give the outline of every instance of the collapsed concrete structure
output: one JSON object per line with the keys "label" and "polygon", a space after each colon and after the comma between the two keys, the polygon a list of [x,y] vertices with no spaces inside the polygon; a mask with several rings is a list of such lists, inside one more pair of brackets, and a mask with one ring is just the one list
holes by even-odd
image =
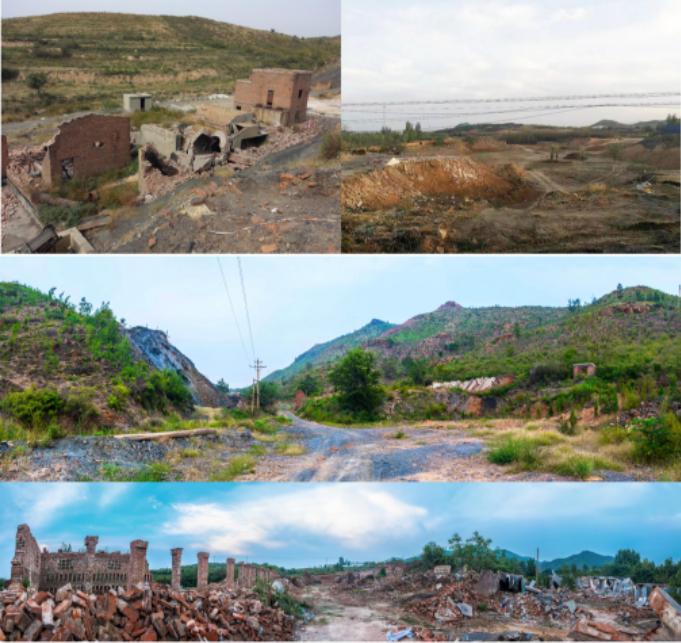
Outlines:
{"label": "collapsed concrete structure", "polygon": [[141,582],[152,582],[146,558],[148,542],[140,540],[131,541],[129,553],[97,551],[98,536],[86,536],[84,551],[76,552],[59,550],[51,553],[45,548],[41,551],[27,524],[18,526],[14,556],[11,563],[10,586],[21,587],[27,581],[30,587],[39,591],[56,592],[59,587],[69,583],[73,588],[88,592],[105,593],[110,589],[124,587],[128,589]]}
{"label": "collapsed concrete structure", "polygon": [[126,166],[130,159],[130,117],[114,116],[99,114],[89,114],[66,121],[60,125],[54,138],[46,147],[46,152],[42,165],[42,181],[49,187],[61,181],[67,181],[75,177],[85,178],[101,174],[110,169],[120,169]]}
{"label": "collapsed concrete structure", "polygon": [[308,71],[297,70],[275,69],[254,69],[248,79],[237,79],[234,98],[234,105],[236,110],[253,112],[257,119],[266,123],[290,126],[302,122],[306,119],[307,105],[311,84],[312,73]]}
{"label": "collapsed concrete structure", "polygon": [[430,386],[434,389],[439,389],[458,388],[469,393],[487,391],[493,388],[510,385],[515,381],[515,376],[511,375],[503,375],[505,376],[487,377],[482,377],[463,381],[439,382],[435,382]]}

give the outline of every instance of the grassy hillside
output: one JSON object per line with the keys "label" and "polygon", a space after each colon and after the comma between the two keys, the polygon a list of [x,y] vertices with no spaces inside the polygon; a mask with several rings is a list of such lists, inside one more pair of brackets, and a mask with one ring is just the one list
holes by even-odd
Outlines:
{"label": "grassy hillside", "polygon": [[[25,118],[32,110],[45,108],[47,114],[93,108],[122,106],[122,94],[147,90],[157,99],[232,92],[235,79],[247,77],[254,67],[277,67],[315,71],[327,62],[340,57],[340,37],[301,38],[190,16],[186,17],[101,13],[66,13],[2,20],[3,120]],[[43,102],[24,83],[26,73],[44,72],[50,81],[43,91],[49,97]],[[17,80],[4,82],[13,75],[4,70],[19,72]]]}
{"label": "grassy hillside", "polygon": [[76,307],[53,290],[46,294],[16,283],[0,283],[0,440],[25,437],[27,431],[56,438],[72,432],[85,433],[120,424],[138,424],[144,417],[176,410],[182,412],[192,408],[192,395],[177,372],[151,370],[146,363],[135,358],[119,322],[105,302],[96,310],[83,299]]}
{"label": "grassy hillside", "polygon": [[316,345],[296,358],[292,364],[286,368],[275,371],[267,376],[263,381],[276,382],[284,382],[289,380],[304,371],[332,362],[343,356],[347,351],[359,346],[393,328],[393,324],[374,319],[370,323],[358,330],[327,342]]}
{"label": "grassy hillside", "polygon": [[581,553],[562,558],[555,559],[551,561],[540,561],[540,571],[559,570],[565,563],[569,567],[574,563],[578,570],[582,570],[585,566],[589,568],[601,568],[604,564],[614,562],[615,558],[612,556],[602,555],[589,551],[582,551]]}

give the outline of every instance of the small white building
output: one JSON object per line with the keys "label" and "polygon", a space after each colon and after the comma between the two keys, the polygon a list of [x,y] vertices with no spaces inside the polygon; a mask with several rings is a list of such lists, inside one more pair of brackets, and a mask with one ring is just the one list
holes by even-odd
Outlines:
{"label": "small white building", "polygon": [[134,94],[124,94],[124,110],[128,112],[142,111],[146,111],[150,109],[152,105],[152,95],[147,93],[138,93]]}

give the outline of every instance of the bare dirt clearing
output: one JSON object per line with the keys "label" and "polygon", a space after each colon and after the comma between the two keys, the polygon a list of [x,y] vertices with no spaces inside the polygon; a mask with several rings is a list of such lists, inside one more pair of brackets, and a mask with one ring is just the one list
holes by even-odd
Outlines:
{"label": "bare dirt clearing", "polygon": [[[551,252],[562,253],[661,253],[680,252],[679,170],[651,165],[663,152],[646,156],[647,163],[611,160],[602,143],[577,154],[563,149],[558,162],[548,162],[548,146],[511,145],[495,150],[456,154],[448,147],[417,148],[428,156],[409,153],[394,160],[388,155],[370,152],[344,159],[342,175],[342,252],[398,253],[403,252],[443,253],[466,252],[499,253]],[[641,147],[636,140],[624,140],[625,152]]]}

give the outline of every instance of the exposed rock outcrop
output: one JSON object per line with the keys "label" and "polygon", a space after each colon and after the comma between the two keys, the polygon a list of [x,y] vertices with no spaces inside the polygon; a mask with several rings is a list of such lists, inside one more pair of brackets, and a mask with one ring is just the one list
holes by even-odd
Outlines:
{"label": "exposed rock outcrop", "polygon": [[180,373],[194,396],[195,403],[202,406],[235,408],[240,399],[240,394],[223,394],[201,373],[197,370],[193,362],[168,341],[166,334],[159,330],[153,330],[143,327],[136,327],[125,330],[133,350],[137,356],[151,366],[157,369],[171,368]]}

